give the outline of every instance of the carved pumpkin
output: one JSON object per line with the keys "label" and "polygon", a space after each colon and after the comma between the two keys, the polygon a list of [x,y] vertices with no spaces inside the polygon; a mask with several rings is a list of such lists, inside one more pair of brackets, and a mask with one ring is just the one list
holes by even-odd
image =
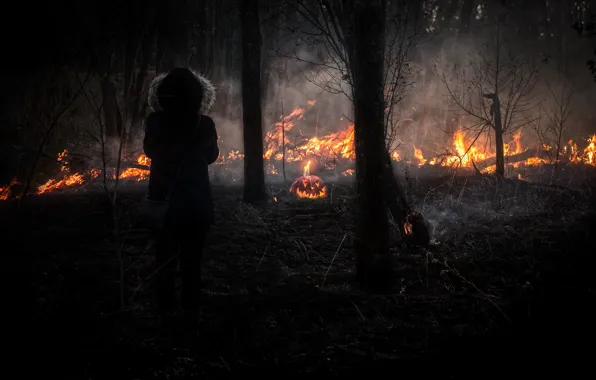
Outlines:
{"label": "carved pumpkin", "polygon": [[292,184],[289,190],[291,194],[292,193],[296,194],[298,197],[303,198],[315,199],[320,198],[327,198],[327,189],[320,177],[313,175],[309,175],[307,176],[301,176],[296,179]]}

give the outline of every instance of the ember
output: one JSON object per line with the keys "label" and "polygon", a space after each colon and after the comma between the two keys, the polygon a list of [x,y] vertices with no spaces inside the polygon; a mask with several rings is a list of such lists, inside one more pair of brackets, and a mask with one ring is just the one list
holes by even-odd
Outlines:
{"label": "ember", "polygon": [[310,166],[311,162],[310,160],[304,168],[303,176],[298,177],[292,184],[289,190],[290,192],[295,194],[301,198],[315,199],[320,198],[327,198],[327,189],[322,180],[317,176],[309,174]]}
{"label": "ember", "polygon": [[430,242],[430,226],[428,222],[420,212],[412,211],[407,215],[403,224],[404,237],[408,243],[414,245],[424,247],[428,246]]}
{"label": "ember", "polygon": [[404,223],[403,227],[404,229],[404,233],[407,235],[411,235],[412,233],[412,224],[408,221],[406,220]]}
{"label": "ember", "polygon": [[11,190],[14,185],[18,184],[17,178],[13,178],[10,183],[10,184],[4,187],[0,186],[0,200],[8,200],[10,197],[12,192]]}

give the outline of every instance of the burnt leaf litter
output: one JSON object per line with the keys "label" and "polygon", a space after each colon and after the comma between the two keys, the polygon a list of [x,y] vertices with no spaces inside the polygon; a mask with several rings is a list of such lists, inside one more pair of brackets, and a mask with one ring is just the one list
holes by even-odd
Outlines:
{"label": "burnt leaf litter", "polygon": [[[119,205],[121,213],[119,240],[114,238],[106,194],[89,188],[28,198],[18,220],[3,217],[4,243],[17,257],[11,270],[16,282],[27,280],[18,302],[24,315],[18,341],[37,359],[33,369],[70,378],[178,379],[205,376],[302,376],[310,374],[353,375],[360,371],[404,371],[409,367],[418,373],[435,372],[450,377],[485,362],[496,369],[550,359],[580,361],[594,329],[594,290],[593,279],[596,217],[590,186],[581,191],[511,180],[498,184],[491,176],[417,179],[408,195],[433,226],[433,241],[427,249],[404,245],[394,224],[391,235],[395,282],[393,287],[374,295],[354,285],[354,259],[355,197],[351,184],[327,183],[329,195],[326,199],[298,199],[279,186],[270,185],[271,201],[258,207],[241,203],[242,187],[229,185],[213,185],[217,219],[209,237],[204,258],[203,310],[198,314],[178,312],[163,318],[154,307],[152,247],[148,232],[139,225],[134,211],[143,191],[133,186],[121,191]],[[120,308],[120,264],[116,255],[115,241],[122,245],[126,308]],[[8,209],[11,202],[3,202],[0,207]]]}

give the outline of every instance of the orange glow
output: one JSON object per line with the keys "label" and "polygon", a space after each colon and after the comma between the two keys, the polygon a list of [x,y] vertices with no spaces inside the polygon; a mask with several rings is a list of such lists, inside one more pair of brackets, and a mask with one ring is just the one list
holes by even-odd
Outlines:
{"label": "orange glow", "polygon": [[[279,119],[265,135],[264,146],[265,171],[271,175],[280,175],[281,169],[275,161],[285,158],[285,162],[297,163],[309,160],[303,168],[304,172],[294,190],[299,197],[316,198],[326,196],[327,189],[319,177],[310,175],[310,170],[318,165],[331,170],[335,168],[338,159],[355,160],[354,139],[354,124],[346,122],[343,117],[339,118],[334,132],[308,138],[301,133],[300,122],[304,123],[306,113],[318,104],[310,99],[304,107],[295,107],[286,115],[280,115]],[[454,132],[446,146],[431,150],[424,146],[415,146],[409,145],[407,149],[401,147],[391,152],[391,159],[420,167],[431,166],[439,166],[451,169],[464,168],[471,168],[476,164],[494,158],[496,154],[493,146],[489,145],[490,139],[483,135],[478,139],[473,135],[469,135],[462,128]],[[36,188],[37,195],[70,187],[81,186],[101,176],[103,170],[96,168],[74,173],[69,165],[69,152],[64,150],[55,157],[60,167],[59,173]],[[578,143],[571,139],[561,148],[559,161],[571,164],[596,166],[596,133]],[[119,175],[119,179],[143,181],[148,178],[151,161],[146,155],[141,154],[135,157],[138,167],[125,167]],[[518,130],[512,135],[503,136],[508,141],[503,144],[504,156],[513,156],[537,148],[524,146],[522,130]],[[506,166],[514,168],[533,167],[554,163],[550,160],[538,155],[513,163],[506,163]],[[221,153],[215,164],[220,165],[242,160],[245,155],[238,150],[230,150],[227,154]],[[15,178],[9,185],[0,187],[0,200],[7,200],[11,195],[11,188],[16,182]],[[496,169],[494,164],[482,169],[482,173],[494,173]],[[354,169],[344,169],[340,174],[347,177],[355,174]],[[553,147],[541,143],[541,149],[552,152]],[[116,179],[112,170],[106,177],[112,180]],[[318,130],[325,130],[322,125]],[[296,136],[301,138],[294,142]]]}

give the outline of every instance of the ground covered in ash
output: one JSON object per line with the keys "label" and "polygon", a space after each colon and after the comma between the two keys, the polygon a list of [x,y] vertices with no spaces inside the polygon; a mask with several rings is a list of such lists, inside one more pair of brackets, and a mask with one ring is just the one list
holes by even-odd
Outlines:
{"label": "ground covered in ash", "polygon": [[3,202],[3,247],[17,256],[11,268],[16,296],[14,306],[19,325],[15,330],[25,368],[48,374],[57,372],[61,378],[109,379],[116,378],[178,378],[256,374],[262,375],[355,374],[358,369],[391,371],[395,374],[410,369],[455,375],[475,370],[482,363],[481,375],[516,366],[575,361],[581,363],[593,343],[594,299],[593,273],[596,253],[596,214],[591,206],[594,197],[588,185],[582,190],[544,186],[515,180],[499,184],[490,176],[416,179],[407,185],[409,198],[428,217],[433,227],[434,240],[428,249],[403,246],[393,225],[396,286],[382,294],[368,294],[352,284],[354,264],[353,233],[355,221],[354,194],[349,184],[328,184],[330,195],[326,200],[297,200],[279,186],[271,186],[272,201],[262,208],[241,203],[242,188],[217,185],[213,188],[218,218],[209,238],[204,267],[204,308],[200,315],[179,313],[163,321],[155,310],[152,297],[152,249],[147,230],[138,227],[134,211],[143,189],[128,188],[119,195],[124,216],[120,222],[126,307],[120,308],[120,268],[106,194],[91,190],[31,197],[23,204],[18,221],[9,216],[12,203]]}

